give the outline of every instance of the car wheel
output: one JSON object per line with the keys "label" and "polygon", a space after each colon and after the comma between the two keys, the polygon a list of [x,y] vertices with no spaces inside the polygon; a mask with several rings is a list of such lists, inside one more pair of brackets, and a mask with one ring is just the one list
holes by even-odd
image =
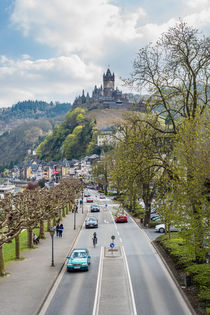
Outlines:
{"label": "car wheel", "polygon": [[164,233],[165,231],[165,229],[164,228],[160,228],[159,231],[160,233]]}

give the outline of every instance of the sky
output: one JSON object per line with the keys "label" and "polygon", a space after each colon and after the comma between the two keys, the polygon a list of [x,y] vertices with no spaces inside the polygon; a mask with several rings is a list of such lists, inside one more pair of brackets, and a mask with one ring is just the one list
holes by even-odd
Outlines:
{"label": "sky", "polygon": [[155,42],[169,27],[174,25],[180,18],[189,24],[199,29],[206,35],[210,35],[210,0],[79,0],[0,0],[0,107],[10,107],[19,101],[30,100],[38,100],[58,102],[73,102],[76,96],[81,95],[83,88],[87,92],[91,93],[95,85],[101,86],[103,73],[109,68],[115,73],[116,85],[119,89],[124,90],[121,79],[129,77],[132,70],[132,64],[139,50],[150,42]]}

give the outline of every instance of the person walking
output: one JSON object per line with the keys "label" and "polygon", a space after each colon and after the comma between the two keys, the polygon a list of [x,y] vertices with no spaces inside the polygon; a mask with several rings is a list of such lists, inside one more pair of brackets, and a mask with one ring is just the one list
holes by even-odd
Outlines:
{"label": "person walking", "polygon": [[59,223],[57,223],[56,228],[56,235],[58,238],[59,234]]}
{"label": "person walking", "polygon": [[62,237],[63,231],[64,229],[63,224],[60,224],[59,229],[58,227],[59,237]]}

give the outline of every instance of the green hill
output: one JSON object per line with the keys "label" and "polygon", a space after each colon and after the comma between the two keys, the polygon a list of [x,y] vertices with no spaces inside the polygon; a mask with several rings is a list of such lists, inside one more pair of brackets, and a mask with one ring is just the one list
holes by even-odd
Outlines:
{"label": "green hill", "polygon": [[53,119],[57,123],[64,120],[65,115],[71,108],[71,103],[60,103],[56,102],[56,103],[51,102],[49,103],[42,101],[30,101],[26,101],[20,102],[16,104],[9,108],[0,109],[0,134],[1,134],[16,127],[21,124],[22,124],[23,120],[28,119],[33,119],[37,120],[45,118],[53,123]]}
{"label": "green hill", "polygon": [[1,170],[12,165],[23,161],[29,149],[32,149],[38,145],[44,138],[49,132],[52,128],[52,124],[46,120],[41,119],[39,120],[30,120],[26,121],[17,127],[10,131],[6,132],[0,136],[0,168]]}

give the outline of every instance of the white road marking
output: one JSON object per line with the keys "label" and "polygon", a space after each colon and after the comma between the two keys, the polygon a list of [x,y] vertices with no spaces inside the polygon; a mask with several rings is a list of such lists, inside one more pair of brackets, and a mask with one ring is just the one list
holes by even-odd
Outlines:
{"label": "white road marking", "polygon": [[96,287],[96,291],[95,295],[93,311],[92,315],[97,315],[99,311],[99,305],[101,289],[102,277],[103,263],[104,251],[104,247],[101,247],[100,258],[98,272],[97,282]]}
{"label": "white road marking", "polygon": [[[66,267],[68,259],[66,258],[65,262],[60,273],[53,286],[49,294],[40,311],[38,314],[39,315],[44,315],[46,312],[52,300],[61,281],[63,276],[66,271]],[[78,235],[74,244],[73,243],[74,248],[78,242],[78,240],[82,231],[82,229],[81,229]],[[68,254],[66,256],[70,253],[68,251]]]}
{"label": "white road marking", "polygon": [[134,296],[132,284],[129,270],[127,259],[124,248],[122,245],[122,251],[124,258],[125,264],[127,271],[128,278],[130,290],[131,298],[131,300],[133,308],[133,315],[137,315],[136,305]]}

